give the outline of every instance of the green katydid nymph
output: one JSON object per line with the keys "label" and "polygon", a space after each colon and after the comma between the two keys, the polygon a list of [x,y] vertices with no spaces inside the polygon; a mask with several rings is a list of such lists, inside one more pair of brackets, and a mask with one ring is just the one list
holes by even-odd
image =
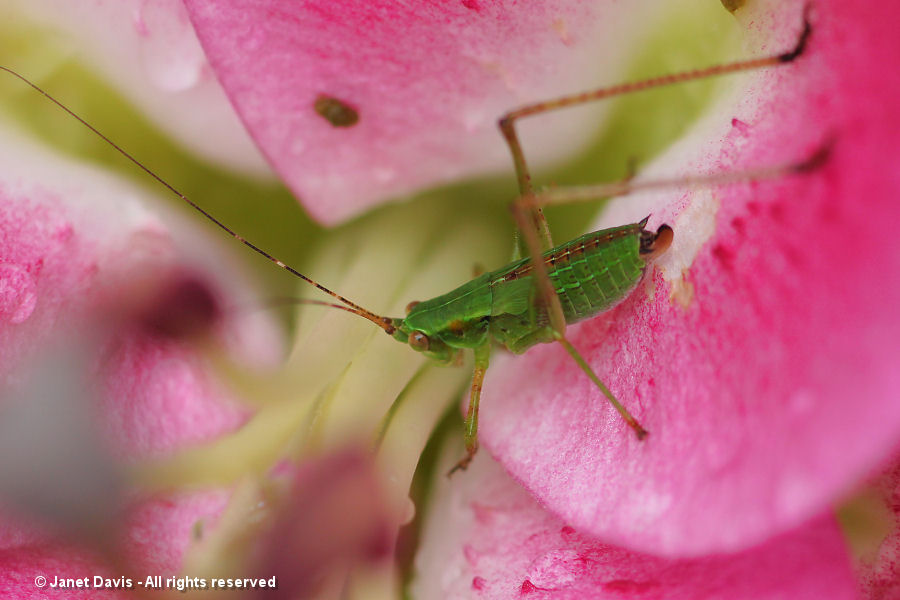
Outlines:
{"label": "green katydid nymph", "polygon": [[[535,269],[530,258],[524,258],[492,272],[485,273],[451,292],[429,300],[412,304],[406,317],[392,320],[386,329],[397,340],[404,341],[430,358],[451,363],[463,349],[472,349],[476,357],[466,428],[467,457],[457,466],[464,469],[477,449],[477,418],[481,387],[488,365],[492,342],[501,345],[513,353],[520,354],[537,344],[560,341],[596,383],[641,440],[648,433],[596,377],[567,340],[553,329],[546,311],[542,309],[535,280]],[[545,252],[541,258],[561,307],[566,324],[571,324],[608,310],[626,298],[637,285],[651,260],[664,252],[673,241],[673,229],[663,224],[655,233],[645,229],[647,218],[638,223],[592,232]]]}
{"label": "green katydid nymph", "polygon": [[[501,117],[498,124],[512,154],[520,192],[512,208],[521,238],[514,243],[527,249],[527,255],[493,271],[482,274],[450,292],[422,302],[411,302],[404,317],[386,317],[368,310],[316,282],[244,238],[181,193],[163,179],[28,79],[6,67],[0,69],[22,80],[71,115],[157,181],[235,239],[335,299],[338,303],[305,301],[339,308],[370,320],[395,339],[436,362],[457,363],[463,351],[473,350],[475,360],[465,424],[466,455],[453,470],[466,468],[478,449],[478,410],[482,385],[495,345],[520,355],[539,343],[560,343],[617,411],[640,440],[649,434],[592,370],[566,337],[566,325],[596,316],[621,302],[635,289],[651,263],[668,249],[676,236],[672,228],[664,224],[653,230],[647,230],[648,217],[638,222],[592,232],[555,246],[540,207],[550,204],[580,201],[627,194],[639,189],[694,184],[708,185],[777,176],[811,168],[825,156],[822,152],[801,163],[760,168],[756,170],[652,181],[625,180],[611,184],[562,188],[535,192],[515,126],[518,119],[614,96],[716,76],[790,63],[801,55],[812,32],[806,8],[801,32],[794,47],[783,53],[652,78],[558,98],[521,107]],[[351,126],[360,117],[354,109],[327,97],[310,107],[336,126]]]}

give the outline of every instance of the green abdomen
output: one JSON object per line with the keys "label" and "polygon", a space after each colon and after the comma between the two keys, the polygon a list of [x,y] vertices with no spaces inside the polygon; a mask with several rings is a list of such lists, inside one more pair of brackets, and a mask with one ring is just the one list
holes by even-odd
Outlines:
{"label": "green abdomen", "polygon": [[642,276],[646,264],[640,255],[639,227],[631,235],[627,229],[607,230],[586,235],[555,249],[547,258],[548,273],[559,297],[567,323],[573,323],[610,309],[625,298],[634,288]]}
{"label": "green abdomen", "polygon": [[[640,224],[632,224],[586,234],[545,253],[544,258],[550,278],[559,297],[566,321],[572,323],[588,318],[609,309],[624,299],[637,284],[643,274],[646,263],[640,256],[640,236],[642,228]],[[492,285],[495,303],[502,300],[505,286],[518,287],[518,295],[522,292],[523,280],[532,281],[531,265],[525,259],[492,274]]]}

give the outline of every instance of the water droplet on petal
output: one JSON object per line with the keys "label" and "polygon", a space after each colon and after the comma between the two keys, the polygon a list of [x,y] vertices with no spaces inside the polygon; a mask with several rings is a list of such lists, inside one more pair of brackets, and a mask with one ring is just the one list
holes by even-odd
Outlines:
{"label": "water droplet on petal", "polygon": [[287,149],[290,154],[294,156],[298,156],[302,154],[305,150],[307,146],[306,142],[299,136],[291,141]]}
{"label": "water droplet on petal", "polygon": [[147,3],[135,12],[133,22],[141,35],[140,55],[143,66],[151,81],[160,89],[171,92],[179,92],[195,87],[201,80],[207,64],[205,56],[185,14],[172,15],[170,7]]}
{"label": "water droplet on petal", "polygon": [[197,85],[200,80],[204,64],[203,60],[198,57],[193,57],[187,54],[167,60],[153,55],[153,51],[144,53],[144,62],[145,68],[151,80],[161,89],[172,92],[184,91]]}
{"label": "water droplet on petal", "polygon": [[395,169],[388,167],[375,167],[372,171],[374,178],[378,183],[387,184],[397,179],[397,172]]}
{"label": "water droplet on petal", "polygon": [[412,498],[407,497],[404,502],[401,513],[399,517],[399,525],[405,525],[411,523],[415,517],[416,511],[416,507]]}
{"label": "water droplet on petal", "polygon": [[490,120],[487,116],[486,111],[479,107],[475,107],[465,111],[462,115],[462,121],[464,132],[471,133],[482,130]]}

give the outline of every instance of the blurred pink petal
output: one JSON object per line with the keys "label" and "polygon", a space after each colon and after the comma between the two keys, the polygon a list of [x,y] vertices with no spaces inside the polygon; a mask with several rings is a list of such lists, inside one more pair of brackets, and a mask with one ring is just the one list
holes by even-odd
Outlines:
{"label": "blurred pink petal", "polygon": [[[156,125],[194,153],[243,173],[269,176],[270,171],[238,118],[206,60],[181,0],[119,0],[115,2],[70,2],[66,0],[30,0],[7,8],[13,21],[19,12],[52,30],[56,37],[51,41],[62,46],[77,60],[91,66]],[[58,65],[48,63],[43,54],[42,61],[35,68],[51,71]],[[37,72],[29,71],[30,76],[40,79]]]}
{"label": "blurred pink petal", "polygon": [[[316,219],[333,224],[384,200],[467,175],[509,168],[509,154],[495,125],[498,117],[511,107],[585,86],[585,73],[595,74],[612,55],[624,27],[614,24],[615,2],[482,1],[406,4],[383,0],[363,2],[329,2],[185,0],[186,6],[211,63],[242,119],[274,168]],[[358,111],[359,121],[354,126],[337,128],[314,111],[314,104],[320,95],[336,99]],[[553,143],[534,144],[538,155],[550,145],[558,154],[572,148],[590,132],[582,126],[557,130]]]}
{"label": "blurred pink petal", "polygon": [[[895,126],[900,80],[884,66],[899,55],[894,35],[900,15],[893,5],[823,0],[812,4],[813,33],[806,53],[793,65],[754,75],[740,99],[720,114],[705,142],[685,151],[680,167],[685,172],[728,170],[804,159],[833,139],[831,158],[813,173],[695,193],[654,212],[654,222],[667,221],[675,228],[675,244],[645,286],[611,313],[572,329],[571,337],[601,376],[650,431],[649,439],[639,443],[561,348],[546,346],[514,360],[499,360],[485,387],[480,433],[484,445],[544,505],[570,523],[609,542],[674,556],[743,549],[808,521],[889,458],[900,438],[900,344],[900,251],[892,228],[900,219],[899,128]],[[751,55],[789,49],[797,37],[803,2],[773,3],[772,14],[752,14],[749,30],[763,41]],[[632,201],[626,198],[614,210],[620,217]]]}
{"label": "blurred pink petal", "polygon": [[[176,495],[149,500],[141,503],[130,512],[129,526],[121,543],[127,557],[129,572],[123,573],[108,565],[104,559],[80,546],[62,542],[53,538],[37,538],[25,543],[0,548],[0,593],[5,598],[20,600],[87,599],[114,599],[131,598],[142,589],[136,582],[150,574],[173,575],[179,573],[184,552],[192,540],[197,521],[212,527],[227,498],[227,494],[218,492]],[[34,580],[40,576],[47,578],[49,584],[54,582],[54,577],[83,579],[87,577],[91,585],[87,588],[53,589],[49,587],[37,588]],[[93,586],[95,576],[112,579],[131,577],[131,586],[116,590]]]}
{"label": "blurred pink petal", "polygon": [[[102,309],[106,327],[121,326],[96,359],[98,372],[103,372],[108,401],[103,411],[111,443],[144,455],[190,441],[202,441],[235,428],[247,418],[246,410],[227,400],[227,393],[213,380],[197,350],[189,344],[162,338],[119,322],[133,306],[143,305],[176,270],[179,253],[165,223],[142,207],[133,190],[90,169],[76,167],[11,140],[5,146],[7,174],[0,184],[0,261],[4,276],[0,281],[1,317],[0,369],[8,382],[16,381],[17,368],[51,342],[98,333],[93,317]],[[257,323],[238,321],[224,324],[221,334],[256,347],[240,329]],[[276,341],[271,325],[251,335]],[[195,243],[188,256],[210,252]]]}
{"label": "blurred pink petal", "polygon": [[[277,575],[279,596],[296,599],[316,597],[330,575],[345,576],[346,570],[356,563],[380,561],[390,557],[396,521],[389,508],[384,488],[371,456],[363,448],[348,448],[317,458],[310,459],[296,469],[290,491],[284,496],[266,531],[258,540],[256,576],[266,578]],[[261,589],[257,597],[264,598],[272,594],[271,590]]]}
{"label": "blurred pink petal", "polygon": [[190,545],[216,526],[218,517],[225,507],[231,493],[222,489],[202,492],[187,492],[166,494],[139,501],[129,510],[127,526],[122,546],[137,573],[144,575],[169,573],[174,574],[181,571],[184,554]]}
{"label": "blurred pink petal", "polygon": [[[89,587],[62,589],[49,587],[57,578],[88,578],[92,582],[95,575],[103,577],[116,577],[117,573],[99,566],[96,557],[79,548],[67,547],[58,544],[54,546],[34,546],[0,550],[0,593],[6,598],[17,600],[120,600],[133,597],[135,592],[128,589],[117,590]],[[40,588],[34,583],[37,577],[46,577],[46,585]]]}
{"label": "blurred pink petal", "polygon": [[[212,523],[229,493],[223,491],[158,498],[122,497],[115,485],[93,475],[105,465],[170,454],[180,448],[228,433],[244,423],[249,411],[233,402],[185,333],[185,319],[198,321],[195,333],[212,325],[212,334],[248,349],[277,347],[278,338],[271,323],[238,320],[215,322],[215,301],[220,285],[209,280],[240,277],[192,235],[188,255],[197,264],[204,255],[222,272],[215,277],[204,274],[202,286],[216,289],[208,299],[194,293],[158,296],[174,274],[197,269],[184,265],[172,233],[182,226],[169,227],[143,207],[134,189],[95,170],[64,161],[10,134],[0,137],[0,267],[0,347],[2,388],[3,443],[16,449],[3,454],[4,461],[19,461],[43,487],[28,486],[21,475],[16,481],[3,480],[0,495],[6,508],[23,510],[22,499],[38,493],[29,516],[49,518],[42,524],[4,510],[0,538],[4,561],[2,590],[11,597],[28,597],[37,592],[33,580],[47,564],[47,578],[99,575],[106,567],[80,546],[109,550],[111,543],[125,548],[128,564],[174,575],[191,540],[194,522]],[[92,525],[96,540],[61,519],[93,518],[92,509],[106,509],[105,522]],[[17,395],[38,394],[51,410],[14,412]],[[147,315],[178,302],[177,326],[157,312],[152,319],[157,328],[148,327]],[[53,368],[52,357],[59,352],[80,370]],[[17,474],[14,463],[4,463],[0,472]],[[84,419],[73,419],[67,411],[82,411]],[[93,500],[84,484],[94,480]],[[106,457],[94,457],[94,442]],[[28,431],[8,430],[17,423]],[[95,428],[79,425],[89,418]],[[29,365],[47,366],[34,372]]]}
{"label": "blurred pink petal", "polygon": [[694,559],[667,559],[645,555],[602,543],[578,532],[545,510],[486,456],[479,456],[464,477],[455,478],[438,498],[427,520],[421,551],[417,558],[417,579],[412,590],[416,598],[541,598],[602,599],[637,598],[677,600],[725,599],[856,599],[856,585],[841,534],[832,518],[821,518],[751,549],[732,555],[715,555]]}
{"label": "blurred pink petal", "polygon": [[106,364],[105,399],[101,415],[114,445],[128,456],[148,458],[168,453],[180,447],[214,439],[244,423],[249,414],[246,408],[229,401],[227,392],[209,371],[203,359],[195,350],[173,341],[135,336],[118,344]]}

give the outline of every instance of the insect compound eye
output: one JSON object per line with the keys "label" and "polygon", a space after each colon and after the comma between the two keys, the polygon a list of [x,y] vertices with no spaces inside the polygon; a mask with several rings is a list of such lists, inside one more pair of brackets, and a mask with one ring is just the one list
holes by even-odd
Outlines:
{"label": "insect compound eye", "polygon": [[408,342],[412,348],[418,351],[427,351],[429,347],[429,337],[423,333],[418,331],[414,331],[409,335]]}
{"label": "insect compound eye", "polygon": [[407,304],[407,305],[405,309],[406,314],[409,315],[416,306],[420,304],[420,301],[412,301]]}

